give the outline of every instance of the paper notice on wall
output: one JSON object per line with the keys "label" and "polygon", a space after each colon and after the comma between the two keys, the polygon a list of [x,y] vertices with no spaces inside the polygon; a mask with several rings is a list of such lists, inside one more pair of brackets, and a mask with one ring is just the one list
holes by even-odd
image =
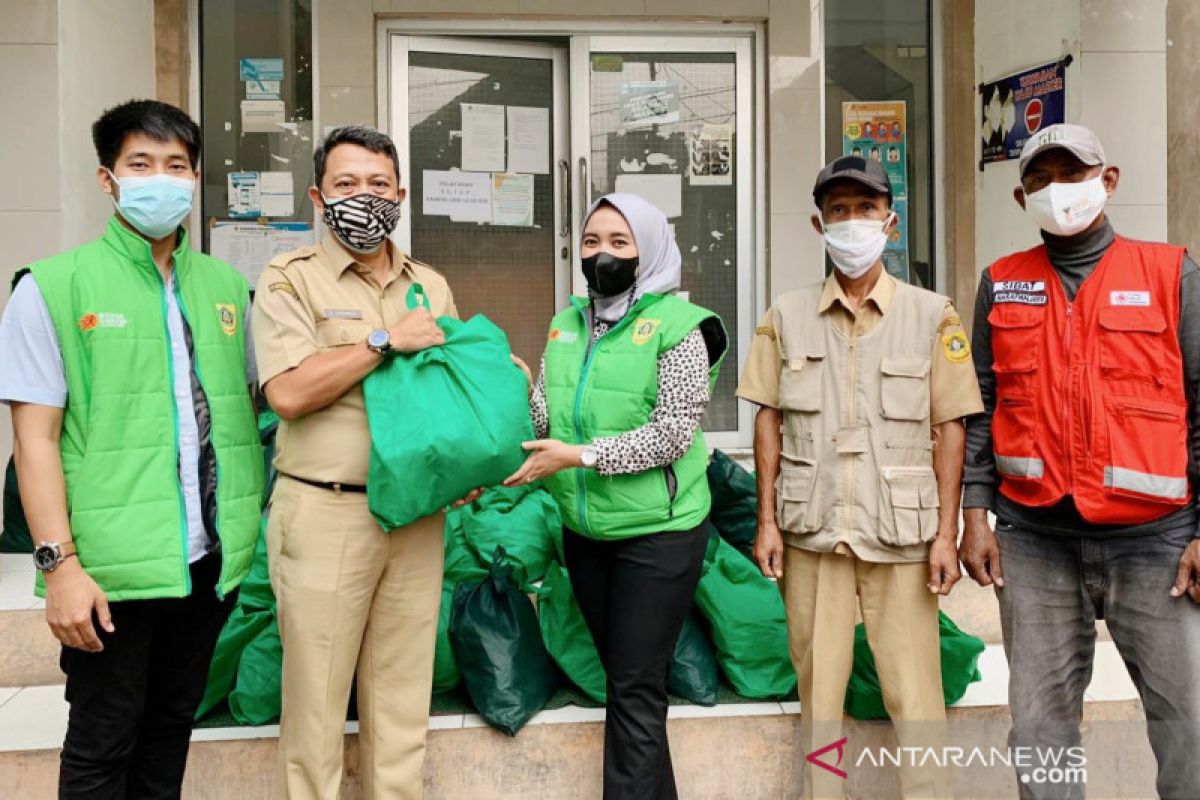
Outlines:
{"label": "paper notice on wall", "polygon": [[292,216],[294,212],[294,184],[292,172],[284,171],[270,171],[261,173],[259,182],[261,215],[268,217]]}
{"label": "paper notice on wall", "polygon": [[677,174],[627,174],[617,176],[615,182],[615,192],[637,194],[657,206],[669,218],[681,217],[682,205],[682,176]]}
{"label": "paper notice on wall", "polygon": [[261,194],[259,172],[229,172],[227,178],[228,216],[237,219],[254,219],[262,215],[261,206]]}
{"label": "paper notice on wall", "polygon": [[274,256],[313,243],[315,239],[311,224],[300,222],[274,223],[263,225],[251,223],[218,222],[210,230],[209,251],[212,256],[228,263],[244,275],[254,288],[262,271]]}
{"label": "paper notice on wall", "polygon": [[462,171],[502,172],[505,168],[505,106],[484,104],[461,103],[462,131],[462,152],[461,167]]}
{"label": "paper notice on wall", "polygon": [[732,184],[733,163],[732,159],[733,147],[732,143],[733,127],[727,124],[705,124],[701,130],[688,135],[689,151],[689,163],[688,174],[690,186],[716,186]]}
{"label": "paper notice on wall", "polygon": [[679,81],[636,81],[620,83],[621,121],[623,127],[636,127],[654,124],[663,124],[676,123],[680,121]]}
{"label": "paper notice on wall", "polygon": [[281,100],[282,81],[278,80],[249,80],[245,82],[245,99],[250,100]]}
{"label": "paper notice on wall", "polygon": [[479,172],[424,170],[422,174],[423,192],[421,213],[427,216],[446,216],[458,222],[492,222],[492,178],[489,173]]}
{"label": "paper notice on wall", "polygon": [[512,173],[547,174],[550,169],[550,110],[546,108],[507,106],[507,135],[508,149],[507,172]]}
{"label": "paper notice on wall", "polygon": [[507,174],[497,173],[492,176],[492,217],[490,221],[493,225],[516,226],[532,226],[534,222],[534,176],[527,174]]}
{"label": "paper notice on wall", "polygon": [[280,81],[284,79],[282,58],[241,58],[239,62],[239,78],[244,81],[265,80]]}
{"label": "paper notice on wall", "polygon": [[283,100],[242,100],[241,105],[241,132],[278,132],[285,121],[286,108]]}

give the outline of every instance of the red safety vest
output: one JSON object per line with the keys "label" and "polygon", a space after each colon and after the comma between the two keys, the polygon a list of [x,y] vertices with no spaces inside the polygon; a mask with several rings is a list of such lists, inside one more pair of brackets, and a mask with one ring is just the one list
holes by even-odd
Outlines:
{"label": "red safety vest", "polygon": [[990,316],[997,393],[992,432],[1001,492],[1017,503],[1032,507],[1050,506],[1070,494],[1083,518],[1096,524],[1137,524],[1157,519],[1189,501],[1187,405],[1178,335],[1180,275],[1184,248],[1118,237],[1079,288],[1075,301],[1069,302],[1043,246],[1004,257],[991,266],[993,306]]}

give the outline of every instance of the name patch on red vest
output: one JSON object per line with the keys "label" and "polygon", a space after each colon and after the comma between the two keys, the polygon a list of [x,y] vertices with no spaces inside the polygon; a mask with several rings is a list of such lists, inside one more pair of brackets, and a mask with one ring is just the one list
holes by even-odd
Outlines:
{"label": "name patch on red vest", "polygon": [[1046,304],[1048,300],[1044,281],[998,281],[993,283],[993,304],[1010,303],[1041,306]]}

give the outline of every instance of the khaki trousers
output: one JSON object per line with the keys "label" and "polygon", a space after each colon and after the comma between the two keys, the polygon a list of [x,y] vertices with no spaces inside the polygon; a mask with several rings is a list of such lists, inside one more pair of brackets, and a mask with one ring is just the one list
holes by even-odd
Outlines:
{"label": "khaki trousers", "polygon": [[273,495],[268,534],[271,581],[277,600],[280,631],[284,648],[279,778],[282,797],[300,800],[337,798],[342,777],[344,728],[351,684],[357,670],[360,758],[364,797],[394,799],[422,797],[422,773],[432,681],[433,659],[443,571],[443,517],[440,513],[385,534],[369,513],[365,494],[332,492],[280,476]]}
{"label": "khaki trousers", "polygon": [[[937,596],[927,590],[928,568],[925,563],[875,563],[840,554],[813,552],[787,545],[781,586],[787,613],[790,656],[797,673],[802,720],[804,755],[841,739],[844,699],[852,667],[856,601],[860,607],[868,641],[875,659],[884,700],[902,746],[941,746],[944,730],[931,722],[945,722],[945,711],[941,678]],[[951,776],[944,770],[900,768],[900,780],[905,798],[935,798],[950,797]],[[804,761],[805,798],[843,798],[845,781],[834,773]],[[848,753],[840,766],[843,771],[854,772]],[[834,764],[838,754],[831,751],[819,759]],[[906,730],[905,722],[919,723]]]}

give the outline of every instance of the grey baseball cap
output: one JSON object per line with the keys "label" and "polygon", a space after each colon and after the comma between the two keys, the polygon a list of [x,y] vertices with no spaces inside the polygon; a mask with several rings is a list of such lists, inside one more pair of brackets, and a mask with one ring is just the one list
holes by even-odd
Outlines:
{"label": "grey baseball cap", "polygon": [[892,188],[886,170],[882,163],[873,159],[850,155],[838,158],[826,165],[817,176],[813,191],[814,200],[819,207],[821,196],[828,184],[840,180],[852,180],[880,193],[886,194],[890,201],[893,196]]}
{"label": "grey baseball cap", "polygon": [[1023,177],[1031,161],[1040,154],[1048,150],[1059,148],[1066,149],[1089,167],[1105,163],[1105,154],[1098,136],[1091,130],[1081,125],[1066,123],[1059,123],[1047,127],[1028,139],[1023,147],[1019,161],[1019,172]]}

